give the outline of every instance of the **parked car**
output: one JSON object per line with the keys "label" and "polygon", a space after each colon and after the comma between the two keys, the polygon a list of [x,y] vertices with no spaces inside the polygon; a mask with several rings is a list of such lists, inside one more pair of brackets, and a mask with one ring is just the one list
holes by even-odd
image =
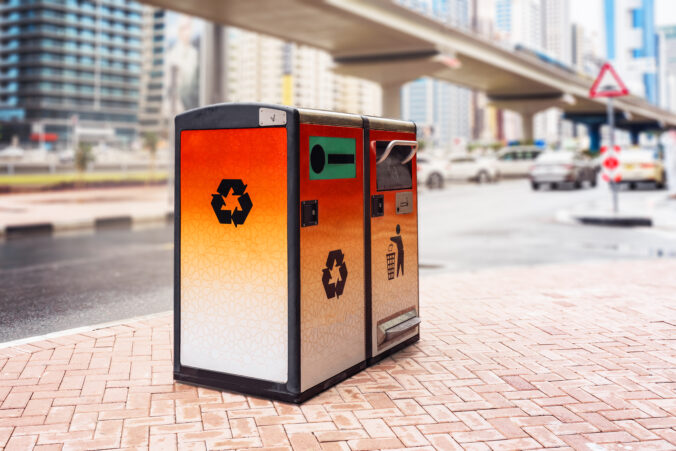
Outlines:
{"label": "parked car", "polygon": [[499,178],[496,161],[494,158],[487,158],[468,155],[456,156],[451,158],[446,167],[446,174],[447,178],[452,180],[475,181],[479,183],[483,183],[495,181]]}
{"label": "parked car", "polygon": [[542,153],[543,149],[536,146],[509,146],[501,149],[497,155],[497,171],[501,177],[528,177],[530,169],[533,165],[535,159]]}
{"label": "parked car", "polygon": [[419,185],[422,184],[431,189],[440,189],[444,187],[445,171],[445,162],[442,160],[426,156],[417,158],[417,180]]}
{"label": "parked car", "polygon": [[663,189],[666,185],[666,173],[660,150],[653,148],[634,148],[620,151],[619,158],[621,165],[621,184],[627,184],[630,189],[634,189],[638,183],[649,182],[654,184],[657,189]]}
{"label": "parked car", "polygon": [[24,149],[18,147],[12,146],[10,146],[0,150],[0,158],[12,158],[14,159],[23,157],[25,153]]}
{"label": "parked car", "polygon": [[568,184],[572,184],[576,188],[581,188],[586,181],[591,187],[596,186],[597,178],[597,173],[591,160],[584,155],[573,151],[568,151],[561,150],[557,151],[546,151],[540,154],[535,161],[533,166],[530,171],[530,175],[531,185],[534,190],[545,184],[555,188]]}

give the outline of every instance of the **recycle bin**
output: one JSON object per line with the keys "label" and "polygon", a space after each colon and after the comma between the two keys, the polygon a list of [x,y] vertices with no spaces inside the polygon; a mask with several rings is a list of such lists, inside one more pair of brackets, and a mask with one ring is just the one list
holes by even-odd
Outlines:
{"label": "recycle bin", "polygon": [[[401,315],[391,317],[390,310],[401,305],[414,306],[417,319],[417,235],[415,204],[415,157],[402,164],[401,155],[414,155],[415,124],[408,122],[390,121],[347,114],[262,104],[219,104],[189,111],[175,117],[175,179],[174,378],[179,381],[299,403],[366,367],[370,363],[418,338],[417,329],[394,337],[394,326],[402,327]],[[370,149],[372,133],[379,141],[392,134],[410,140],[405,152],[400,145],[390,149],[389,166],[397,159],[409,176],[407,188],[383,192],[383,218],[371,218],[371,190],[376,172]],[[406,280],[415,285],[403,291],[412,297],[406,302],[390,302],[372,294],[371,273],[388,280],[383,253],[376,255],[394,218],[401,220],[403,247],[391,240],[395,256],[394,283],[402,287]],[[393,214],[391,200],[402,192],[408,193],[407,213]],[[373,330],[375,324],[388,336],[383,347],[377,345],[381,333]],[[372,245],[371,229],[378,231],[378,246]],[[406,252],[405,275],[403,261],[395,258]],[[406,131],[392,131],[395,125]],[[373,288],[383,285],[379,279]]]}

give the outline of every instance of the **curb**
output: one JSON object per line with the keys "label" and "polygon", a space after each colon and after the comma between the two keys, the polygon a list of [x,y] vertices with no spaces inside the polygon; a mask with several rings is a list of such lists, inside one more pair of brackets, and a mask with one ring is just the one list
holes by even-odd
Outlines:
{"label": "curb", "polygon": [[[42,335],[33,336],[0,343],[0,350],[29,344],[66,336],[86,333],[102,329],[123,325],[131,325],[166,315],[173,314],[173,309],[161,312],[155,313],[108,322],[57,331]],[[38,351],[43,349],[36,348]]]}
{"label": "curb", "polygon": [[112,229],[130,229],[137,225],[143,225],[163,222],[165,224],[172,223],[174,216],[173,211],[168,211],[162,214],[132,216],[132,215],[107,216],[94,218],[89,220],[66,221],[49,223],[34,223],[28,224],[10,225],[0,228],[0,239],[11,239],[40,236],[51,236],[64,232],[93,230],[94,231]]}
{"label": "curb", "polygon": [[620,227],[652,227],[653,221],[651,217],[647,216],[622,216],[600,215],[574,215],[573,217],[579,222],[586,225],[598,225]]}
{"label": "curb", "polygon": [[654,223],[653,217],[649,215],[613,214],[609,213],[579,212],[572,212],[565,210],[558,210],[555,215],[555,221],[562,224],[573,225],[597,225],[615,227],[652,227]]}

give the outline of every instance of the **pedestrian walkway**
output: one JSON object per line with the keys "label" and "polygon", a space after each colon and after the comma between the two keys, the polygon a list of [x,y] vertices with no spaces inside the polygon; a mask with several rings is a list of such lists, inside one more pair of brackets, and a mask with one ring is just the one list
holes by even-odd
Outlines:
{"label": "pedestrian walkway", "polygon": [[168,314],[0,349],[0,448],[7,450],[120,448],[187,449],[365,450],[369,449],[470,450],[550,449],[609,450],[676,450],[676,259],[495,269],[473,273],[436,275],[421,279],[421,341],[299,406],[172,383],[172,316]]}
{"label": "pedestrian walkway", "polygon": [[128,222],[158,220],[164,219],[174,209],[170,204],[168,186],[143,186],[139,187],[123,187],[56,191],[22,194],[0,195],[0,237],[7,230],[33,227],[46,224],[54,231],[96,227],[97,223],[115,219],[126,218]]}

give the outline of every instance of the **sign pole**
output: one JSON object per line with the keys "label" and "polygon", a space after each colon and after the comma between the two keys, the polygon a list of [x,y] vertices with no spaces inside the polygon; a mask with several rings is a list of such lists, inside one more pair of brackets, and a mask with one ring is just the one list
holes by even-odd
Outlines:
{"label": "sign pole", "polygon": [[[615,152],[614,136],[615,122],[613,103],[613,97],[608,97],[607,106],[607,113],[609,129],[609,149],[611,152]],[[617,185],[614,179],[610,179],[610,186],[612,194],[613,202],[613,211],[615,214],[618,213],[618,200]]]}

